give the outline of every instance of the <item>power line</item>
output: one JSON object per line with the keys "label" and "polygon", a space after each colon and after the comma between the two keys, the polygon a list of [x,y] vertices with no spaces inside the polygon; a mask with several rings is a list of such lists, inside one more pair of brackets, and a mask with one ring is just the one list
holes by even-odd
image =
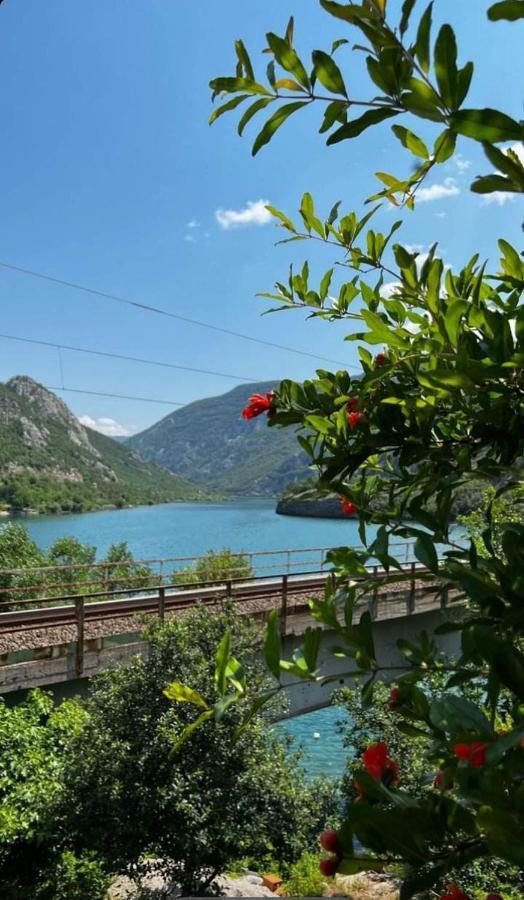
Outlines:
{"label": "power line", "polygon": [[136,301],[52,276],[5,262],[0,260],[0,266],[7,269],[56,284],[67,287],[133,307],[218,332],[238,338],[326,362],[330,362],[348,368],[345,363],[305,351],[272,342],[241,333],[215,325],[179,315],[164,309]]}
{"label": "power line", "polygon": [[135,396],[85,390],[75,389],[63,386],[59,386],[43,385],[44,388],[51,391],[56,391],[90,395],[94,396],[146,402],[182,407],[189,404],[170,400]]}
{"label": "power line", "polygon": [[185,366],[177,364],[137,357],[111,352],[79,347],[41,340],[5,334],[0,334],[0,339],[8,340],[48,347],[59,350],[59,355],[61,378],[63,382],[63,371],[60,353],[63,350],[134,362],[196,373],[228,378],[243,382],[255,382],[260,379],[252,378],[247,378],[226,373]]}

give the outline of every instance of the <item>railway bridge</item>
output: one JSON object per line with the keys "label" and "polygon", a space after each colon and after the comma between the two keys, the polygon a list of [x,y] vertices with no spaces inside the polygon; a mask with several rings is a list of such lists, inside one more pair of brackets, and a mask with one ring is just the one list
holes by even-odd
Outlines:
{"label": "railway bridge", "polygon": [[[126,663],[138,654],[147,654],[149,647],[143,636],[144,625],[156,619],[162,621],[185,613],[199,604],[212,611],[220,609],[226,598],[240,613],[263,622],[272,609],[279,609],[284,655],[288,657],[299,643],[306,627],[313,624],[309,614],[308,598],[322,596],[329,573],[325,566],[325,547],[300,551],[269,551],[251,555],[256,576],[195,585],[173,581],[173,576],[164,574],[167,568],[165,559],[152,578],[149,568],[148,585],[119,587],[119,578],[104,567],[103,576],[92,578],[92,566],[87,579],[72,593],[56,593],[57,584],[63,585],[63,570],[82,567],[51,567],[33,588],[24,583],[19,600],[11,587],[9,599],[0,600],[0,695],[36,687],[52,687],[90,678],[105,668]],[[372,618],[378,659],[381,665],[396,671],[403,663],[395,644],[399,636],[412,641],[423,629],[432,630],[448,615],[454,598],[442,593],[438,580],[421,565],[410,559],[410,548],[406,546],[404,567],[408,570],[408,581],[372,591],[359,612],[368,607]],[[325,686],[307,683],[289,687],[290,715],[327,705],[334,685]],[[348,661],[334,659],[328,651],[335,635],[325,629],[319,657],[329,662],[330,673],[347,673]],[[443,648],[451,652],[457,649],[452,634],[442,637]],[[372,570],[377,577],[384,573],[378,566]]]}

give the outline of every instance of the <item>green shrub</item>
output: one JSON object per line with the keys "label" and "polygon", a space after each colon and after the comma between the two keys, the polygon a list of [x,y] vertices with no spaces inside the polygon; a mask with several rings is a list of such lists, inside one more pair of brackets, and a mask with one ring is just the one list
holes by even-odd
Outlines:
{"label": "green shrub", "polygon": [[36,900],[104,900],[111,880],[103,870],[100,863],[95,857],[88,855],[78,857],[70,851],[64,851],[58,858],[48,874],[36,890],[35,896]]}
{"label": "green shrub", "polygon": [[257,862],[272,856],[281,865],[295,861],[305,848],[316,846],[319,831],[334,812],[336,801],[332,786],[307,785],[297,763],[277,739],[268,723],[257,715],[232,750],[232,738],[242,715],[241,709],[227,710],[218,726],[212,722],[192,735],[178,752],[172,753],[176,740],[194,715],[190,703],[173,704],[161,693],[170,681],[189,681],[204,696],[210,697],[215,693],[214,674],[216,648],[226,626],[234,633],[239,657],[253,682],[262,688],[268,684],[257,658],[257,633],[253,626],[227,611],[215,616],[202,609],[152,630],[150,656],[97,678],[87,705],[90,719],[70,758],[66,775],[65,828],[78,852],[90,850],[97,854],[111,871],[122,870],[151,856],[162,860],[164,873],[180,882],[188,893],[242,856]]}
{"label": "green shrub", "polygon": [[284,887],[289,896],[300,897],[318,897],[323,896],[325,879],[321,874],[319,870],[319,863],[321,856],[320,852],[306,852],[290,867],[289,874],[285,880]]}
{"label": "green shrub", "polygon": [[223,582],[227,580],[241,579],[246,580],[254,575],[253,568],[247,557],[235,554],[228,548],[218,551],[210,551],[203,557],[197,560],[193,565],[176,571],[173,576],[175,584],[184,585],[204,584],[211,582]]}

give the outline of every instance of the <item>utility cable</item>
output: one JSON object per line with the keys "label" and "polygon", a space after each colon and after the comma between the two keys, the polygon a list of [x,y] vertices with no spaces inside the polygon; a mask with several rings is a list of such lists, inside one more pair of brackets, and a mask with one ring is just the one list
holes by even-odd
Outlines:
{"label": "utility cable", "polygon": [[0,260],[0,266],[6,269],[77,290],[149,312],[201,327],[238,338],[289,352],[313,359],[334,363],[347,369],[346,363],[321,356],[305,351],[279,344],[241,333],[215,325],[180,315],[162,308],[140,302],[89,287],[73,282],[58,278],[33,270],[11,264]]}

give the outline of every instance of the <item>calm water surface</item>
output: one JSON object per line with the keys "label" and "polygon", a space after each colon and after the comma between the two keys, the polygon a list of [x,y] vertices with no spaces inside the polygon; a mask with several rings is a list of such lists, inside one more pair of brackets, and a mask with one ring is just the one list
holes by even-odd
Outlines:
{"label": "calm water surface", "polygon": [[47,548],[59,537],[69,535],[96,546],[100,558],[112,543],[127,541],[134,556],[138,559],[201,555],[209,550],[217,550],[227,547],[236,552],[249,552],[294,548],[298,549],[360,544],[355,520],[345,519],[325,519],[283,516],[275,514],[275,500],[251,499],[225,503],[180,503],[59,516],[44,516],[20,519],[40,547]]}
{"label": "calm water surface", "polygon": [[293,748],[303,750],[301,765],[309,779],[319,776],[339,779],[344,773],[347,758],[351,755],[351,750],[344,746],[338,723],[351,721],[349,715],[345,709],[339,707],[331,706],[286,720],[273,726],[279,736],[290,735],[293,739]]}

